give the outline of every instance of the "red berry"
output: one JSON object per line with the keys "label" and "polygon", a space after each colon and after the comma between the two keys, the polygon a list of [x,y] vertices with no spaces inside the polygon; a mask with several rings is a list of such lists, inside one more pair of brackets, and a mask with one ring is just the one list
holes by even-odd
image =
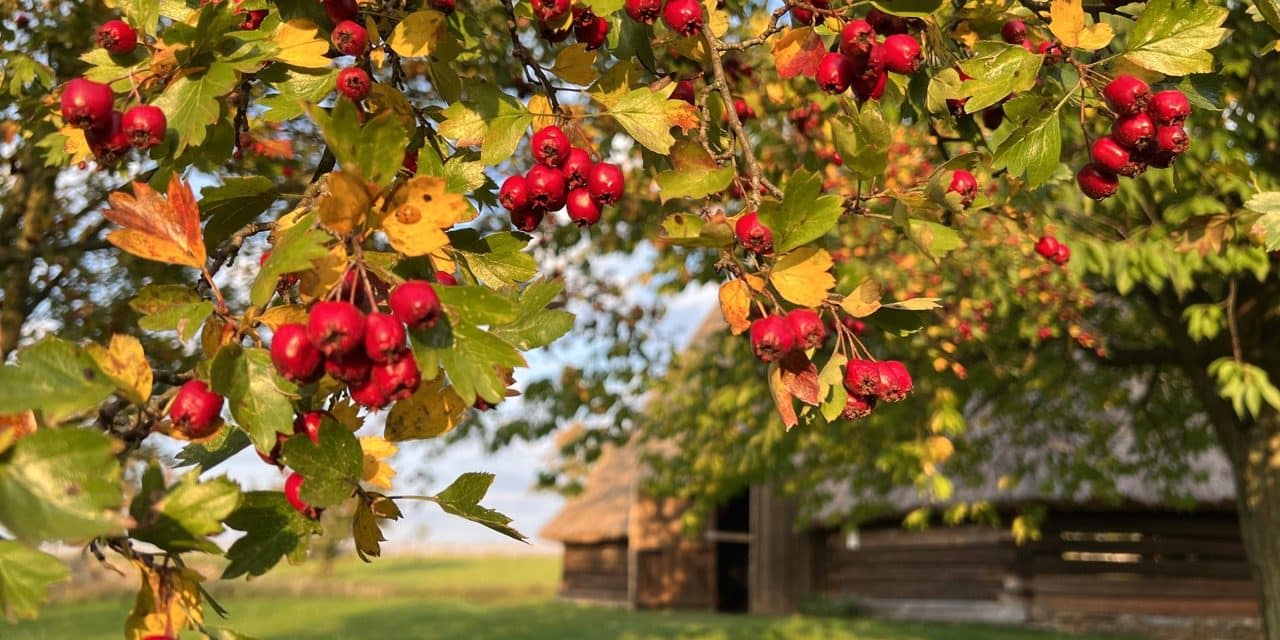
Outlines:
{"label": "red berry", "polygon": [[372,409],[380,409],[385,407],[391,400],[386,393],[375,381],[371,375],[370,378],[362,383],[357,385],[349,386],[348,390],[353,401],[364,407]]}
{"label": "red berry", "polygon": [[1061,266],[1067,264],[1070,258],[1071,253],[1069,248],[1065,245],[1059,245],[1055,251],[1051,259],[1054,263]]}
{"label": "red berry", "polygon": [[1004,119],[1005,113],[1002,105],[994,105],[983,110],[982,114],[983,124],[989,129],[994,130],[1000,126]]}
{"label": "red berry", "polygon": [[[815,15],[814,11],[807,8],[796,6],[790,8],[792,26],[810,26],[823,21],[822,15]],[[815,8],[821,9],[825,9],[829,8],[828,0],[804,0],[807,4]]]}
{"label": "red berry", "polygon": [[368,379],[373,363],[366,354],[363,348],[356,348],[349,352],[324,359],[324,371],[331,377],[349,385],[359,384]]}
{"label": "red berry", "polygon": [[[435,325],[442,313],[439,297],[430,283],[420,280],[410,280],[396,287],[391,293],[388,303],[396,319],[414,330],[429,329]],[[437,273],[437,280],[443,274]]]}
{"label": "red berry", "polygon": [[114,96],[110,86],[81,78],[75,78],[66,83],[61,96],[61,115],[66,124],[84,129],[94,129],[109,126],[112,120]]}
{"label": "red berry", "polygon": [[601,207],[592,197],[588,189],[584,188],[578,188],[571,191],[567,196],[566,209],[570,219],[580,226],[591,226],[598,222],[601,216]]}
{"label": "red berry", "polygon": [[1167,125],[1157,127],[1156,134],[1156,151],[1160,153],[1166,153],[1176,155],[1182,154],[1189,148],[1190,142],[1188,135],[1182,126],[1178,125]]}
{"label": "red berry", "polygon": [[876,362],[876,367],[880,378],[881,388],[879,399],[889,402],[896,402],[905,398],[913,390],[913,382],[904,365],[898,360]]}
{"label": "red berry", "polygon": [[971,173],[966,170],[961,169],[953,171],[952,176],[947,191],[949,193],[956,193],[960,195],[960,202],[962,207],[967,207],[971,205],[976,196],[978,186],[975,178]]}
{"label": "red berry", "polygon": [[759,221],[758,212],[752,211],[741,216],[735,224],[735,233],[738,243],[747,249],[757,254],[764,255],[772,253],[772,231]]}
{"label": "red berry", "polygon": [[333,24],[337,24],[347,20],[352,20],[356,18],[358,14],[359,8],[357,0],[323,0],[324,9]]}
{"label": "red berry", "polygon": [[563,173],[557,169],[541,164],[532,167],[525,177],[527,194],[529,206],[542,212],[555,211],[563,207],[567,193],[567,186]]}
{"label": "red berry", "polygon": [[287,500],[297,511],[310,516],[311,506],[300,497],[301,487],[305,479],[299,473],[293,472],[285,480],[284,494]]}
{"label": "red berry", "polygon": [[185,383],[179,390],[171,402],[168,414],[175,428],[188,438],[197,439],[212,435],[218,429],[223,401],[222,397],[210,391],[207,384],[200,380],[192,380]]}
{"label": "red berry", "polygon": [[405,348],[406,335],[404,325],[396,318],[388,313],[374,312],[367,316],[364,335],[365,353],[375,362],[385,362]]}
{"label": "red berry", "polygon": [[859,420],[868,417],[873,411],[876,404],[876,396],[865,396],[853,394],[849,394],[847,398],[845,407],[841,413],[841,417],[847,420]]}
{"label": "red berry", "polygon": [[1146,109],[1150,96],[1150,88],[1145,82],[1133,76],[1123,75],[1117,77],[1104,87],[1103,94],[1108,106],[1117,114],[1121,116],[1138,114]]}
{"label": "red berry", "polygon": [[703,24],[702,7],[697,0],[667,0],[663,13],[663,21],[671,29],[681,35],[688,37],[696,35],[701,31]]}
{"label": "red berry", "polygon": [[418,366],[411,352],[403,351],[386,363],[374,366],[372,380],[391,401],[402,400],[411,396],[419,388],[421,381],[421,374]]}
{"label": "red berry", "polygon": [[503,183],[499,191],[498,199],[500,204],[509,211],[514,211],[525,208],[528,204],[527,184],[524,176],[514,175],[507,178]]}
{"label": "red berry", "polygon": [[923,56],[919,41],[914,37],[904,34],[895,34],[887,37],[883,44],[885,51],[884,63],[887,70],[898,74],[909,75],[915,73],[923,62]]}
{"label": "red berry", "polygon": [[347,98],[355,102],[360,102],[370,94],[372,82],[370,76],[363,68],[353,66],[342,69],[337,75],[336,84],[337,91]]}
{"label": "red berry", "polygon": [[845,328],[852,332],[855,335],[862,335],[865,331],[867,326],[865,322],[857,318],[850,316],[843,316],[841,321]]}
{"label": "red berry", "polygon": [[849,87],[855,72],[853,61],[846,55],[836,52],[825,54],[819,63],[815,76],[815,80],[824,92],[835,95],[845,92]]}
{"label": "red berry", "polygon": [[826,338],[826,327],[816,312],[811,309],[799,308],[791,311],[786,315],[786,319],[795,337],[797,347],[804,349],[811,349],[819,347]]}
{"label": "red berry", "polygon": [[289,437],[285,434],[276,432],[276,441],[270,452],[265,453],[259,449],[254,449],[258,456],[267,464],[282,468],[283,464],[280,460],[283,445]]}
{"label": "red berry", "polygon": [[1001,29],[1001,34],[1002,38],[1006,43],[1015,44],[1021,44],[1027,39],[1027,26],[1023,21],[1016,19],[1012,19],[1005,22]]}
{"label": "red berry", "polygon": [[584,149],[573,147],[569,151],[560,169],[565,177],[568,189],[576,189],[586,187],[591,168],[594,164],[589,153]]}
{"label": "red berry", "polygon": [[1118,180],[1115,174],[1095,163],[1090,163],[1079,170],[1077,174],[1077,181],[1081,190],[1087,197],[1097,200],[1102,200],[1114,194],[1118,188]]}
{"label": "red berry", "polygon": [[1091,147],[1091,154],[1094,164],[1106,172],[1131,177],[1140,173],[1141,165],[1133,160],[1132,153],[1110,136],[1105,136],[1097,139]]}
{"label": "red berry", "polygon": [[750,327],[749,334],[752,347],[755,354],[761,361],[770,362],[780,358],[794,349],[796,342],[796,337],[790,325],[783,316],[771,315],[755,320]]}
{"label": "red berry", "polygon": [[138,42],[137,32],[126,22],[117,19],[108,21],[100,26],[97,31],[95,37],[97,45],[105,49],[110,53],[116,55],[127,55],[131,53],[137,48]]}
{"label": "red berry", "polygon": [[112,165],[125,156],[131,147],[130,139],[123,129],[123,115],[117,111],[112,114],[110,125],[96,129],[85,131],[86,141],[98,161],[105,165]]}
{"label": "red berry", "polygon": [[1035,245],[1035,252],[1045,258],[1052,259],[1061,245],[1057,239],[1053,236],[1044,236],[1039,239]]}
{"label": "red berry", "polygon": [[610,27],[609,21],[603,17],[593,15],[592,19],[588,23],[580,25],[575,25],[573,30],[575,38],[578,42],[586,45],[586,50],[593,50],[598,49],[605,43]]}
{"label": "red berry", "polygon": [[601,205],[607,205],[615,203],[622,197],[625,186],[625,178],[620,168],[614,164],[602,162],[594,164],[588,174],[587,187],[593,199]]}
{"label": "red berry", "polygon": [[366,28],[353,20],[346,20],[337,24],[333,30],[331,36],[332,43],[337,50],[344,55],[359,56],[365,52],[368,42],[368,34]]}
{"label": "red berry", "polygon": [[1141,158],[1145,162],[1147,166],[1163,169],[1169,168],[1173,163],[1176,158],[1176,154],[1154,150],[1150,152],[1141,154]]}
{"label": "red berry", "polygon": [[1133,151],[1143,151],[1152,147],[1155,142],[1156,126],[1153,120],[1145,113],[1137,113],[1137,114],[1120,118],[1114,122],[1111,131],[1111,136],[1120,144]]}
{"label": "red berry", "polygon": [[646,24],[652,24],[658,18],[662,11],[662,0],[626,0],[625,5],[626,13],[634,20]]}
{"label": "red berry", "polygon": [[546,24],[552,24],[557,23],[566,15],[571,11],[571,0],[532,0],[532,9],[535,16],[542,22]]}
{"label": "red berry", "polygon": [[545,211],[531,206],[527,206],[523,208],[511,211],[510,216],[513,225],[519,230],[527,233],[535,230],[545,217]]}
{"label": "red berry", "polygon": [[323,369],[323,356],[308,339],[306,325],[292,323],[280,326],[274,333],[270,349],[271,359],[277,371],[285,378],[291,381],[303,384],[314,382],[321,376]]}
{"label": "red berry", "polygon": [[456,286],[458,282],[455,276],[449,272],[437,271],[434,275],[436,283],[443,286]]}
{"label": "red berry", "polygon": [[883,389],[877,363],[869,360],[855,359],[846,363],[845,380],[845,386],[850,395],[863,396],[879,396]]}
{"label": "red berry", "polygon": [[265,20],[270,11],[265,9],[251,10],[236,9],[235,14],[244,14],[245,16],[238,28],[239,30],[250,31],[258,29]]}
{"label": "red berry", "polygon": [[737,116],[740,122],[744,122],[755,118],[756,114],[753,108],[741,97],[736,97],[734,100],[734,112]]}
{"label": "red berry", "polygon": [[305,434],[313,443],[319,444],[319,434],[320,428],[325,418],[330,416],[326,412],[320,411],[310,411],[296,416],[292,427],[294,435],[301,435]]}
{"label": "red berry", "polygon": [[534,133],[531,139],[531,149],[534,160],[549,167],[560,167],[567,158],[571,145],[566,135],[560,127],[555,125],[550,125],[543,128]]}
{"label": "red berry", "polygon": [[865,101],[871,99],[878,99],[883,96],[887,83],[888,76],[886,71],[883,70],[872,76],[862,75],[855,77],[852,83],[852,88],[859,101]]}
{"label": "red berry", "polygon": [[317,349],[327,357],[332,357],[351,352],[362,344],[365,318],[353,303],[342,301],[317,302],[310,310],[307,329],[308,338]]}
{"label": "red berry", "polygon": [[867,14],[866,19],[871,25],[877,33],[885,35],[908,33],[908,24],[906,20],[898,16],[885,13],[877,9],[873,8]]}
{"label": "red berry", "polygon": [[876,43],[876,32],[866,20],[855,19],[847,22],[841,31],[839,38],[839,50],[846,55],[855,58],[864,58],[868,56],[872,48]]}
{"label": "red berry", "polygon": [[685,101],[689,104],[695,104],[696,100],[696,94],[694,86],[692,82],[688,80],[680,80],[675,83],[675,87],[668,99]]}
{"label": "red berry", "polygon": [[436,10],[447,15],[453,13],[456,9],[456,0],[431,0],[431,6]]}
{"label": "red berry", "polygon": [[1148,113],[1158,125],[1169,125],[1182,124],[1190,114],[1191,108],[1189,101],[1181,91],[1175,90],[1166,90],[1155,93],[1151,98],[1148,104]]}
{"label": "red berry", "polygon": [[164,139],[167,126],[167,120],[163,111],[157,107],[150,105],[136,105],[125,112],[122,118],[122,128],[134,147],[140,149],[146,149],[160,144]]}

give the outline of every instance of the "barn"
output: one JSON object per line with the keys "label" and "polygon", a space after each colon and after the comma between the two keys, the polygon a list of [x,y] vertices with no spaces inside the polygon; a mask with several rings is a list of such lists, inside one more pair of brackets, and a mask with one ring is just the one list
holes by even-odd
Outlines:
{"label": "barn", "polygon": [[[1152,632],[1162,638],[1248,638],[1258,636],[1256,593],[1236,523],[1233,482],[1224,460],[1209,457],[1206,477],[1191,492],[1200,505],[1193,511],[1170,511],[1138,481],[1118,488],[1124,499],[1100,504],[1079,496],[1046,495],[1033,490],[1031,481],[997,490],[995,485],[957,488],[956,501],[989,503],[1005,517],[1005,526],[937,526],[915,532],[902,529],[902,516],[920,504],[914,490],[888,496],[894,508],[886,517],[848,529],[824,520],[797,524],[797,505],[770,487],[756,486],[720,506],[704,530],[691,537],[681,534],[682,504],[639,491],[643,462],[634,445],[606,450],[587,476],[584,490],[547,524],[540,536],[564,543],[562,597],[639,608],[679,608],[758,613],[787,613],[816,602],[871,615],[917,620],[974,621],[1084,629],[1101,627]],[[1033,504],[1045,510],[1039,539],[1016,543],[1007,523],[1020,507]]]}

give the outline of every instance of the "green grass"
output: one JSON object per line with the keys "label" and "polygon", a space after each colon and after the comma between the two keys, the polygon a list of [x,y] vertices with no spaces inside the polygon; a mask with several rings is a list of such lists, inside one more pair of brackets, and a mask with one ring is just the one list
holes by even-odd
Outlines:
{"label": "green grass", "polygon": [[[797,616],[787,617],[738,616],[688,612],[639,612],[567,604],[550,599],[558,576],[558,558],[470,558],[390,559],[371,566],[340,563],[330,575],[320,575],[307,568],[286,570],[282,575],[224,592],[221,602],[232,612],[228,621],[208,621],[265,640],[391,640],[414,639],[519,640],[603,639],[632,640],[976,640],[1101,640],[1102,636],[1072,636],[996,627],[897,623],[857,619]],[[0,622],[0,638],[7,640],[117,640],[132,599],[120,594],[98,601],[59,603],[46,608],[39,621],[7,626]],[[346,595],[283,595],[286,589],[318,594],[342,588],[352,592]]]}

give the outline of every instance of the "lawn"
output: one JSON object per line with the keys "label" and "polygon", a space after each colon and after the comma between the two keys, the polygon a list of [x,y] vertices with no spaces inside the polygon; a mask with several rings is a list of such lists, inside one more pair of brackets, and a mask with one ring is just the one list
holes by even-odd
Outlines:
{"label": "lawn", "polygon": [[[263,640],[384,640],[450,638],[473,640],[559,640],[563,639],[676,640],[1062,640],[1103,640],[1101,636],[1086,637],[979,626],[925,625],[823,617],[756,617],[702,613],[636,612],[563,603],[552,600],[559,560],[545,557],[463,558],[397,559],[370,566],[342,563],[326,576],[309,569],[292,569],[279,576],[223,592],[222,602],[232,613],[224,625]],[[129,597],[120,595],[92,601],[64,602],[46,608],[40,621],[0,627],[0,636],[6,640],[118,640],[123,619],[131,603]]]}

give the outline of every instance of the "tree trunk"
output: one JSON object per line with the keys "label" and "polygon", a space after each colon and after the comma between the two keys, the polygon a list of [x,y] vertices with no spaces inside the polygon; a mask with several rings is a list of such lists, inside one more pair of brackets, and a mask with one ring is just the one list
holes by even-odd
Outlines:
{"label": "tree trunk", "polygon": [[1260,592],[1260,602],[1268,640],[1280,640],[1280,414],[1269,409],[1261,418],[1237,434],[1237,442],[1230,454],[1235,469],[1240,526],[1252,571]]}

